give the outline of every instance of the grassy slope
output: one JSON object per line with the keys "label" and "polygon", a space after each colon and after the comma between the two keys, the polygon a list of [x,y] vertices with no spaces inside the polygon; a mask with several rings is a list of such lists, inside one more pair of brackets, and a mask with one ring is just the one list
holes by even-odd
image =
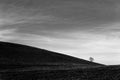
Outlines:
{"label": "grassy slope", "polygon": [[100,64],[91,62],[81,59],[66,55],[50,51],[42,49],[40,49],[28,46],[17,44],[10,43],[4,42],[0,42],[0,64],[6,64],[10,65],[8,64],[13,65],[11,64],[17,65],[15,64],[19,65],[23,64],[28,65],[39,65],[48,64],[46,65],[51,64],[49,65],[54,64],[52,65],[57,64],[69,64],[67,63],[72,64],[84,64],[96,66],[97,65],[102,65]]}
{"label": "grassy slope", "polygon": [[118,67],[120,66],[112,66],[110,67],[106,66],[96,63],[91,62],[81,59],[58,53],[45,50],[31,47],[23,45],[16,44],[3,42],[0,42],[0,75],[1,79],[6,80],[106,80],[104,79],[110,80],[110,79],[111,76],[115,77],[114,76],[119,74],[118,72],[120,68]]}
{"label": "grassy slope", "polygon": [[16,72],[10,72],[0,73],[2,74],[1,77],[3,80],[120,80],[120,66],[104,66],[104,67],[88,68],[83,68],[85,69],[79,68],[75,69],[63,70],[37,70],[33,71],[35,70],[31,71],[20,71],[19,73],[18,69]]}

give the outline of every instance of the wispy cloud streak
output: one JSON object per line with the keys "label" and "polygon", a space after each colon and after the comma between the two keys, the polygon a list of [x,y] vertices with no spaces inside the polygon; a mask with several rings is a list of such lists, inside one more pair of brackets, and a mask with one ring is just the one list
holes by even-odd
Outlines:
{"label": "wispy cloud streak", "polygon": [[15,34],[16,30],[17,29],[7,29],[3,30],[0,30],[0,41],[8,41],[14,39],[16,37],[12,34]]}

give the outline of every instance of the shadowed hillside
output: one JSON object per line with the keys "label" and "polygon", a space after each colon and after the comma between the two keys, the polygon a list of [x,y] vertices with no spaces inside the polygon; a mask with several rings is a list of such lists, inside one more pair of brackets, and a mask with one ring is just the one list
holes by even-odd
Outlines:
{"label": "shadowed hillside", "polygon": [[91,62],[81,59],[66,55],[42,49],[32,47],[19,44],[4,42],[0,42],[0,79],[3,80],[120,80],[120,66],[118,65],[114,66],[106,66],[96,63]]}
{"label": "shadowed hillside", "polygon": [[1,79],[2,80],[120,80],[120,66],[103,66],[105,67],[90,68],[80,69],[82,68],[77,69],[63,70],[45,70],[29,71],[24,71],[20,72],[16,71],[17,72],[12,72],[0,73],[2,74]]}
{"label": "shadowed hillside", "polygon": [[0,64],[3,65],[3,66],[5,69],[4,65],[7,65],[7,68],[9,64],[10,66],[13,65],[74,65],[72,64],[77,65],[81,65],[82,67],[82,65],[86,66],[89,65],[94,66],[98,66],[102,64],[100,64],[91,62],[81,59],[77,58],[62,54],[46,50],[32,47],[24,45],[12,43],[4,42],[0,42]]}

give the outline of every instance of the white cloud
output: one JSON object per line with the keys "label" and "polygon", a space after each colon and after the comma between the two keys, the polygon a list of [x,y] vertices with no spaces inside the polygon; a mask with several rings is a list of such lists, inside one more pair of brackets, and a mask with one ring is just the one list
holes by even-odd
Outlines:
{"label": "white cloud", "polygon": [[16,29],[3,29],[5,30],[0,30],[0,41],[7,41],[11,40],[15,38],[14,35],[16,31]]}

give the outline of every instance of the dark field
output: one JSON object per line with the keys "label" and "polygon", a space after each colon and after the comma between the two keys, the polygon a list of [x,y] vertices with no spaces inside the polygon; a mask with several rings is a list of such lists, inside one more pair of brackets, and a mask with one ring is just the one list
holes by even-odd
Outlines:
{"label": "dark field", "polygon": [[60,69],[62,70],[53,69],[49,70],[51,69],[41,70],[36,69],[25,71],[24,69],[22,70],[17,69],[13,71],[11,70],[10,72],[10,70],[3,72],[0,73],[1,75],[1,80],[120,80],[120,66],[104,66],[104,67],[88,68],[81,68],[65,69]]}
{"label": "dark field", "polygon": [[108,66],[101,64],[92,62],[82,59],[66,55],[59,53],[54,52],[42,49],[32,47],[18,44],[4,42],[0,42],[0,80],[120,80],[120,66]]}

